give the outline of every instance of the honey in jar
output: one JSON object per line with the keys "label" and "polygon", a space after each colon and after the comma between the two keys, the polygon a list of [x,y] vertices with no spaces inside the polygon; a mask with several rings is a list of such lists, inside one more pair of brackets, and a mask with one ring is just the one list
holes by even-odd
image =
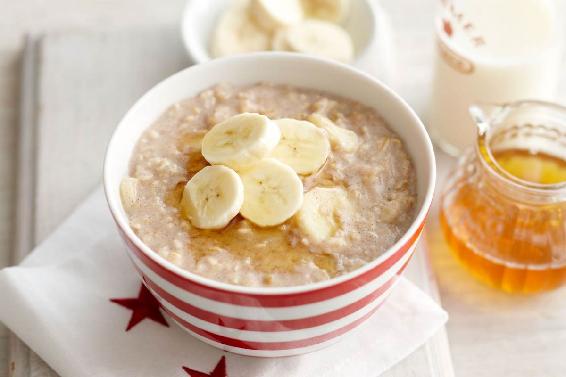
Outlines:
{"label": "honey in jar", "polygon": [[566,160],[550,155],[543,153],[532,153],[528,150],[516,149],[507,149],[509,150],[495,151],[493,154],[495,160],[499,165],[503,169],[515,177],[526,181],[543,184],[554,184],[566,182]]}
{"label": "honey in jar", "polygon": [[478,125],[478,139],[475,149],[462,158],[455,172],[449,180],[442,196],[440,219],[443,232],[452,251],[474,276],[487,283],[508,292],[527,293],[549,290],[564,284],[566,280],[566,108],[544,102],[524,101],[502,106],[472,107],[471,112]]}

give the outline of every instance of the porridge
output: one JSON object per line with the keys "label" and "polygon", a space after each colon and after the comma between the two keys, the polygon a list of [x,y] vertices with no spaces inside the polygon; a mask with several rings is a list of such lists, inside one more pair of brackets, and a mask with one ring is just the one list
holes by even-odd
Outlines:
{"label": "porridge", "polygon": [[373,109],[359,103],[316,91],[281,85],[260,83],[239,87],[222,84],[173,105],[142,134],[131,158],[129,175],[121,183],[121,196],[132,228],[145,244],[176,265],[203,276],[228,283],[249,286],[290,286],[325,280],[351,271],[375,259],[396,242],[412,223],[416,198],[414,169],[402,141]]}

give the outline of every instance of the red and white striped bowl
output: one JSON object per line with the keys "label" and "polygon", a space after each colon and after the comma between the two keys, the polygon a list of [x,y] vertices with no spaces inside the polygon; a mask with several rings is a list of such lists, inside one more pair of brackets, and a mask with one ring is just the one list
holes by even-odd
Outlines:
{"label": "red and white striped bowl", "polygon": [[[433,196],[435,177],[435,162],[431,143],[421,122],[407,104],[389,89],[368,75],[342,64],[296,54],[282,53],[258,53],[216,60],[186,69],[170,77],[153,88],[136,103],[119,124],[109,144],[104,167],[104,185],[109,206],[134,265],[148,287],[158,299],[169,316],[183,328],[203,341],[225,350],[246,355],[272,357],[300,354],[322,348],[335,342],[374,313],[387,297],[411,256],[422,229]],[[142,243],[130,227],[119,197],[119,182],[127,173],[131,153],[141,133],[170,105],[184,98],[190,97],[217,83],[250,84],[259,81],[282,83],[325,91],[358,101],[374,107],[404,140],[416,168],[418,200],[415,220],[400,240],[376,260],[348,274],[322,282],[294,287],[242,287],[211,280],[184,270],[167,261]]]}

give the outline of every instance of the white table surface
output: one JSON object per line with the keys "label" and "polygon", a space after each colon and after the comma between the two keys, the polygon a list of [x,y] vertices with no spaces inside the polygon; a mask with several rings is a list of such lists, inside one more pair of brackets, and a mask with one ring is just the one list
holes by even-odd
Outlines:
{"label": "white table surface", "polygon": [[[443,304],[451,315],[448,331],[457,376],[491,377],[507,375],[517,377],[560,377],[566,375],[566,288],[550,294],[531,297],[519,297],[506,295],[485,287],[475,281],[459,266],[446,249],[440,234],[432,220],[429,229],[429,239],[434,245],[433,264],[438,277]],[[111,1],[85,0],[0,0],[0,178],[0,263],[0,267],[8,265],[12,242],[15,189],[15,166],[18,101],[19,67],[23,36],[26,32],[36,31],[99,28],[115,29],[156,24],[171,25],[179,22],[184,0],[115,0]],[[431,28],[434,0],[383,0],[384,7],[392,14],[394,27],[409,27],[419,34],[425,33],[427,42],[414,47],[414,54],[426,53],[432,47]],[[417,109],[423,109],[426,102],[415,97],[415,88],[399,88]],[[6,331],[0,325],[0,366],[6,365]],[[9,376],[8,371],[0,369],[0,377]],[[405,47],[411,41],[397,41]],[[442,159],[440,163],[445,164],[449,161]],[[418,74],[427,75],[427,70]]]}

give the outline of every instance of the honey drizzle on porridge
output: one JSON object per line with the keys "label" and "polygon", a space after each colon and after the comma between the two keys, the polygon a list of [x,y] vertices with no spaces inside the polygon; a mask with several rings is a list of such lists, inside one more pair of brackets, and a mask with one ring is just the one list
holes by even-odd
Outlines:
{"label": "honey drizzle on porridge", "polygon": [[[321,253],[312,253],[306,245],[302,243],[298,235],[289,224],[283,224],[275,227],[263,228],[255,225],[239,215],[232,220],[228,226],[220,230],[208,230],[191,227],[189,231],[192,246],[191,251],[194,258],[197,263],[201,258],[215,253],[218,248],[228,250],[240,259],[249,258],[256,269],[264,273],[279,272],[290,272],[294,270],[296,265],[311,260],[320,268],[327,272],[331,276],[336,275],[336,260],[333,255]],[[183,212],[180,204],[183,190],[186,182],[182,181],[167,191],[165,201],[167,205],[178,208],[179,212]],[[213,240],[213,247],[202,248],[197,246],[199,240]],[[250,245],[250,235],[254,236],[254,242]],[[188,167],[189,173],[192,166]],[[189,156],[189,161],[193,160]]]}

